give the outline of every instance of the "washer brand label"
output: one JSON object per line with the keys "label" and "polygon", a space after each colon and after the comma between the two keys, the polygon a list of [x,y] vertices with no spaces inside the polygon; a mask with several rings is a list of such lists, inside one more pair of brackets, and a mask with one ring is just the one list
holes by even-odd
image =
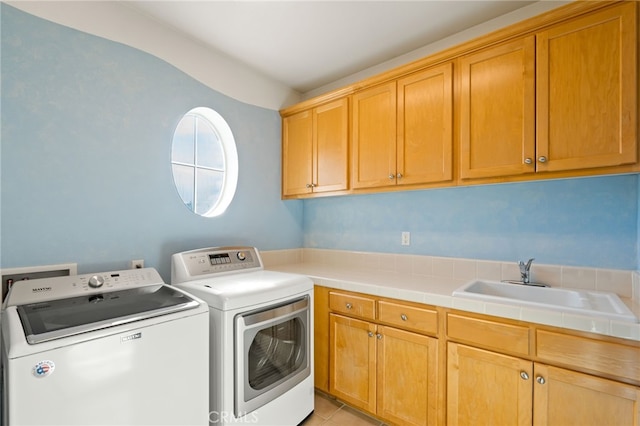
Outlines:
{"label": "washer brand label", "polygon": [[39,362],[33,367],[32,372],[33,375],[38,378],[43,378],[48,376],[52,374],[55,368],[54,362],[49,360],[44,360]]}
{"label": "washer brand label", "polygon": [[32,292],[36,293],[50,291],[52,290],[52,287],[41,287],[37,288],[33,288],[32,291]]}
{"label": "washer brand label", "polygon": [[141,332],[139,332],[137,333],[125,336],[124,335],[121,339],[121,343],[123,343],[138,339],[141,339],[142,335]]}

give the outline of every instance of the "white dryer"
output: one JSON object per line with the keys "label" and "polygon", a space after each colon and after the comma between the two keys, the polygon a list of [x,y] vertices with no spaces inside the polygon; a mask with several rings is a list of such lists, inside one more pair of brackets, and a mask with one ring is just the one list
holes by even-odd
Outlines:
{"label": "white dryer", "polygon": [[264,270],[258,250],[252,247],[214,247],[174,254],[172,258],[172,284],[206,301],[210,308],[210,357],[210,421],[221,425],[246,424],[265,426],[295,426],[302,422],[314,410],[313,333],[313,282],[306,276]]}
{"label": "white dryer", "polygon": [[208,425],[208,306],[191,295],[165,284],[154,268],[103,273],[20,281],[13,285],[7,297],[2,315],[2,355],[4,367],[4,425]]}

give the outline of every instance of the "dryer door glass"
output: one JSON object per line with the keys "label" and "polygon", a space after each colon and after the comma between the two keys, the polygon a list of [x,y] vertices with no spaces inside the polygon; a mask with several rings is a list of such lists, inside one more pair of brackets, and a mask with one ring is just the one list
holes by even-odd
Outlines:
{"label": "dryer door glass", "polygon": [[304,327],[298,317],[279,324],[262,328],[255,336],[248,351],[248,381],[252,389],[261,390],[277,382],[295,372],[300,366],[304,360]]}
{"label": "dryer door glass", "polygon": [[263,309],[236,316],[236,358],[238,367],[236,373],[235,415],[240,416],[250,412],[281,395],[311,375],[310,356],[310,325],[311,305],[309,296],[304,297]]}

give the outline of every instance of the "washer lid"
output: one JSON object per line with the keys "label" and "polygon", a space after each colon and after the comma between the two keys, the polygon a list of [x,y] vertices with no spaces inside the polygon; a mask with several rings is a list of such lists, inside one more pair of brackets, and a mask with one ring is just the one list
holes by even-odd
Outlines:
{"label": "washer lid", "polygon": [[141,320],[195,308],[199,306],[199,302],[179,291],[169,286],[161,284],[99,294],[54,300],[17,306],[17,311],[23,326],[28,343],[33,344]]}

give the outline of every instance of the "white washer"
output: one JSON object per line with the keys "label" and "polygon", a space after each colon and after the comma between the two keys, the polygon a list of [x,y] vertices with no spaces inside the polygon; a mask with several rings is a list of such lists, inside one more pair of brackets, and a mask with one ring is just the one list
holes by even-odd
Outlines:
{"label": "white washer", "polygon": [[209,304],[211,321],[210,326],[210,422],[220,424],[249,424],[267,426],[296,426],[312,413],[314,405],[313,344],[313,282],[305,276],[264,270],[258,250],[252,247],[214,247],[173,254],[172,259],[172,284],[204,300]]}
{"label": "white washer", "polygon": [[205,303],[180,290],[165,284],[154,268],[21,281],[14,284],[7,297],[2,315],[2,355],[4,367],[4,400],[3,421],[8,425],[208,425],[208,308]]}

